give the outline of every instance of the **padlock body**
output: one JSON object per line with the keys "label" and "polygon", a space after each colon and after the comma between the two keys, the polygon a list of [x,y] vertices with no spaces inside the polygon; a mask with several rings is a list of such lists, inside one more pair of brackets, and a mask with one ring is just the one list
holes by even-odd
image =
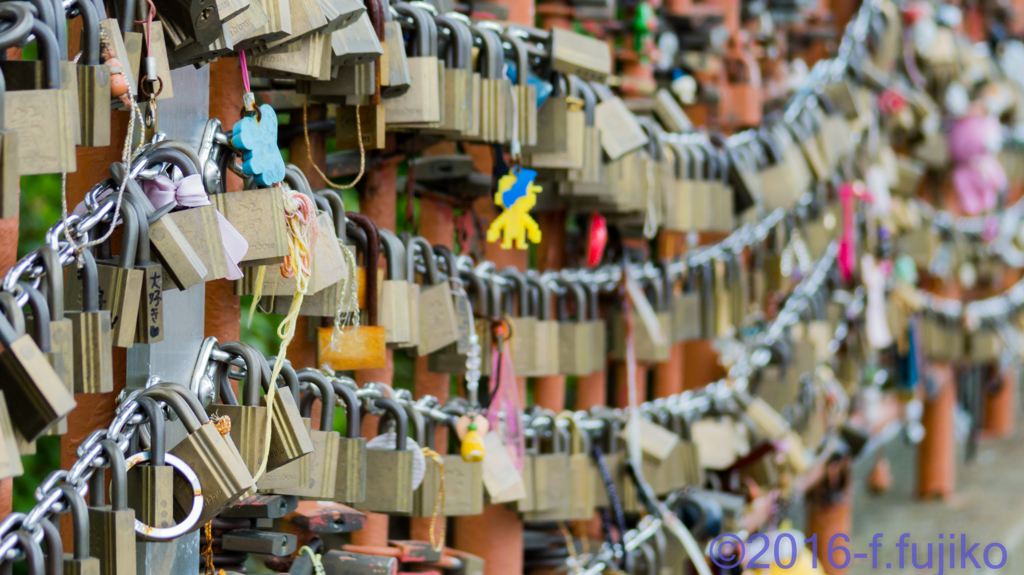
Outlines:
{"label": "padlock body", "polygon": [[[183,460],[195,471],[202,486],[204,505],[202,513],[196,527],[198,529],[228,506],[256,488],[253,479],[233,442],[222,435],[213,422],[207,422],[194,432],[189,434],[168,452]],[[174,491],[176,510],[176,520],[184,518],[193,505],[194,489],[182,476],[175,474]]]}
{"label": "padlock body", "polygon": [[343,437],[338,439],[338,457],[336,469],[335,490],[332,500],[348,504],[364,502],[366,495],[366,459],[367,451],[365,438],[347,438]]}
{"label": "padlock body", "polygon": [[90,555],[99,559],[100,565],[100,575],[136,575],[136,548],[134,524],[136,516],[133,509],[114,511],[108,506],[89,508],[90,550]]}
{"label": "padlock body", "polygon": [[73,410],[76,405],[74,398],[29,335],[21,335],[0,354],[0,386],[9,406],[17,410],[11,421],[27,441],[33,441]]}
{"label": "padlock body", "polygon": [[355,504],[356,509],[380,513],[411,514],[413,507],[412,470],[413,454],[410,450],[399,451],[392,449],[366,449],[366,464],[367,474],[375,479],[367,484],[365,501]]}

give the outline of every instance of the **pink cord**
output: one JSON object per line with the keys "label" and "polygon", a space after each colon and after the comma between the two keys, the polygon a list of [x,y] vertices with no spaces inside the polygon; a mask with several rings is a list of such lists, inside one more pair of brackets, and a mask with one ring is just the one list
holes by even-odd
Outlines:
{"label": "pink cord", "polygon": [[240,61],[242,73],[243,86],[246,93],[251,92],[249,79],[249,75],[247,67],[245,52],[244,50],[239,52],[240,57]]}

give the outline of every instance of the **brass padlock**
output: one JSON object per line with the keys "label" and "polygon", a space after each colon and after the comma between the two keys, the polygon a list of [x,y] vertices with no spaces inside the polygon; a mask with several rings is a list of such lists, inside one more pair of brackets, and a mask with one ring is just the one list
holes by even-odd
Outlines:
{"label": "brass padlock", "polygon": [[163,267],[151,259],[149,225],[144,208],[132,194],[126,194],[122,201],[134,208],[139,224],[134,266],[142,275],[142,283],[139,296],[138,312],[134,337],[134,342],[148,344],[163,341]]}
{"label": "brass padlock", "polygon": [[[586,295],[581,284],[562,280],[561,284],[567,293],[558,298],[558,331],[559,373],[579,376],[591,374],[596,366],[592,356],[597,355],[593,348],[594,336],[592,323],[588,321],[588,304]],[[571,299],[575,308],[574,313],[570,315],[567,303]]]}
{"label": "brass padlock", "polygon": [[105,474],[99,471],[94,473],[89,480],[90,507],[89,514],[90,536],[90,554],[99,558],[101,575],[136,575],[135,511],[128,506],[127,483],[127,473],[124,455],[114,440],[106,439],[99,442],[111,472],[111,500],[109,505],[104,503],[106,487]]}
{"label": "brass padlock", "polygon": [[533,456],[533,473],[534,477],[533,492],[534,512],[547,511],[567,507],[569,500],[569,484],[566,480],[569,475],[569,458],[567,441],[557,427],[554,413],[550,413],[536,417],[529,425],[535,434],[534,439],[537,443],[537,451]]}
{"label": "brass padlock", "polygon": [[73,538],[72,553],[63,555],[64,571],[65,575],[100,575],[100,559],[91,555],[91,548],[89,518],[89,511],[84,498],[74,487],[66,484],[60,487],[61,492],[71,513]]}
{"label": "brass padlock", "polygon": [[426,10],[406,4],[399,4],[395,9],[402,15],[412,18],[415,29],[412,35],[411,55],[406,59],[410,75],[410,88],[403,95],[384,100],[385,118],[388,125],[397,124],[419,124],[440,122],[442,111],[439,95],[441,87],[438,71],[437,46],[437,34],[435,21]]}
{"label": "brass padlock", "polygon": [[599,102],[595,109],[595,124],[601,132],[601,143],[604,151],[610,159],[617,160],[629,153],[645,146],[648,142],[648,137],[634,115],[626,106],[622,99],[614,95],[606,85],[590,82]]}
{"label": "brass padlock", "polygon": [[443,109],[440,121],[436,127],[427,128],[424,132],[446,134],[452,136],[459,136],[470,130],[473,109],[471,92],[473,85],[471,76],[473,40],[469,27],[460,20],[446,16],[434,16],[436,26],[446,29],[449,33],[448,49],[445,55],[443,76],[439,79],[442,86],[441,93],[444,99],[440,104]]}
{"label": "brass padlock", "polygon": [[531,287],[531,298],[536,296],[536,304],[531,305],[536,314],[536,333],[534,341],[536,364],[535,375],[540,376],[556,375],[560,373],[559,362],[559,346],[558,342],[559,330],[559,325],[555,310],[552,306],[552,298],[549,286],[536,275],[528,275],[527,279]]}
{"label": "brass padlock", "polygon": [[[94,5],[85,0],[74,3],[82,17],[82,40],[83,48],[82,57],[77,66],[78,101],[81,141],[82,146],[104,147],[110,145],[111,118],[110,107],[110,74],[107,68],[100,63],[100,53],[101,49],[99,16]],[[170,83],[169,75],[163,81]]]}
{"label": "brass padlock", "polygon": [[47,357],[68,391],[74,393],[74,343],[72,322],[64,315],[63,284],[63,270],[56,251],[45,245],[38,249],[44,272],[47,302],[50,318],[50,352]]}
{"label": "brass padlock", "polygon": [[[145,414],[150,435],[149,461],[147,465],[134,465],[128,470],[126,479],[128,504],[134,511],[137,519],[146,525],[158,528],[166,528],[173,525],[174,509],[174,468],[165,464],[165,428],[164,413],[153,398],[141,395],[137,400],[141,412]],[[147,543],[140,542],[136,552],[148,552]]]}
{"label": "brass padlock", "polygon": [[[111,344],[118,347],[130,348],[134,343],[143,283],[145,279],[143,270],[134,267],[138,249],[139,229],[138,212],[131,203],[122,200],[120,214],[123,225],[121,251],[116,261],[112,259],[104,259],[97,262],[97,278],[101,297],[100,308],[110,312]],[[69,298],[75,308],[81,308],[81,291]],[[71,292],[81,288],[81,283],[73,281],[68,283],[68,287]],[[107,198],[106,203],[115,204],[116,198]]]}
{"label": "brass padlock", "polygon": [[[537,319],[530,306],[529,287],[524,275],[514,268],[508,267],[500,272],[499,276],[512,284],[512,289],[505,291],[504,304],[504,310],[510,317],[510,325],[512,333],[512,347],[511,351],[514,368],[517,376],[531,376],[536,373],[538,360],[536,356]],[[512,304],[517,304],[518,309],[513,311]]]}
{"label": "brass padlock", "polygon": [[[279,377],[285,383],[283,387],[271,380],[272,373],[271,364],[276,365],[277,357],[266,358],[249,344],[243,344],[255,353],[261,367],[262,375],[261,383],[265,394],[260,398],[261,404],[266,404],[267,396],[272,385],[279,387],[274,395],[274,408],[271,413],[272,430],[268,456],[267,467],[276,469],[285,465],[305,460],[303,464],[308,467],[309,461],[304,457],[313,451],[313,445],[309,435],[310,423],[303,419],[299,411],[299,401],[300,385],[295,371],[288,360],[281,359],[284,363],[281,368]],[[309,473],[304,467],[303,473]]]}
{"label": "brass padlock", "polygon": [[400,96],[409,90],[411,83],[401,24],[393,19],[389,8],[385,13],[384,31],[385,35],[385,52],[379,61],[382,68],[381,73],[381,98],[387,98]]}
{"label": "brass padlock", "polygon": [[378,308],[377,271],[378,254],[380,241],[376,225],[366,215],[351,213],[346,217],[362,229],[367,238],[366,260],[367,264],[365,287],[367,325],[337,328],[327,327],[318,328],[318,363],[320,367],[326,367],[337,370],[372,369],[384,367],[386,355],[385,328],[377,325],[379,314]]}
{"label": "brass padlock", "polygon": [[38,134],[33,138],[26,137],[19,139],[17,150],[20,175],[75,172],[76,168],[74,146],[78,123],[70,124],[73,119],[69,107],[69,92],[62,88],[59,47],[54,31],[39,20],[32,22],[31,29],[43,58],[43,89],[8,89],[4,95],[5,128],[21,134]]}
{"label": "brass padlock", "polygon": [[[196,473],[203,488],[203,510],[197,523],[196,529],[215,517],[228,506],[256,488],[255,483],[234,443],[222,434],[209,418],[195,394],[178,384],[164,382],[148,388],[142,393],[156,400],[165,402],[181,421],[187,434],[184,439],[168,451],[190,466]],[[181,521],[193,504],[195,491],[190,482],[177,473],[174,480],[175,522]]]}
{"label": "brass padlock", "polygon": [[406,276],[407,258],[404,245],[398,237],[388,230],[380,229],[379,232],[386,262],[386,278],[383,283],[379,305],[380,311],[380,323],[385,329],[385,340],[389,347],[398,347],[409,344],[411,338],[410,327],[412,320],[409,309],[409,282]]}
{"label": "brass padlock", "polygon": [[672,308],[672,331],[675,341],[697,340],[701,338],[701,303],[700,294],[695,288],[693,280],[696,274],[688,271],[681,291],[677,292],[673,291],[672,297],[673,301]]}
{"label": "brass padlock", "polygon": [[395,446],[391,448],[382,448],[368,447],[366,455],[366,473],[375,479],[367,484],[365,501],[354,504],[356,509],[381,513],[408,514],[412,511],[413,490],[412,488],[413,454],[406,446],[408,431],[408,418],[402,407],[393,399],[379,398],[374,401],[375,406],[388,412],[396,424],[395,437]]}
{"label": "brass padlock", "polygon": [[[77,270],[82,297],[80,304],[81,311],[72,310],[65,312],[65,316],[71,320],[74,339],[75,393],[103,393],[113,391],[111,347],[111,321],[109,310],[101,310],[97,268],[92,252],[82,251],[82,268]],[[79,302],[66,300],[69,292],[65,291],[65,306],[79,307]],[[68,282],[69,286],[76,282]]]}
{"label": "brass padlock", "polygon": [[692,163],[690,155],[686,147],[671,139],[669,145],[673,154],[673,179],[667,183],[664,201],[664,225],[666,230],[679,232],[689,232],[694,228],[693,199]]}
{"label": "brass padlock", "polygon": [[556,417],[557,428],[555,432],[568,443],[568,469],[563,482],[569,486],[564,504],[545,510],[540,510],[525,514],[524,520],[529,521],[578,520],[587,520],[592,518],[596,507],[595,490],[596,476],[595,469],[590,459],[589,438],[585,433],[581,433],[570,411]]}
{"label": "brass padlock", "polygon": [[605,320],[600,317],[599,294],[599,289],[596,284],[589,282],[583,282],[582,286],[587,298],[589,323],[593,334],[593,343],[591,355],[594,361],[592,371],[604,371],[607,367],[608,348],[607,337],[607,326]]}
{"label": "brass padlock", "polygon": [[315,450],[306,456],[310,461],[310,481],[309,486],[297,493],[300,497],[316,500],[331,500],[335,494],[340,441],[340,434],[334,430],[335,398],[334,387],[321,372],[305,367],[297,372],[299,381],[308,385],[309,389],[303,397],[300,411],[305,419],[312,415],[312,405],[317,400],[315,389],[319,394],[321,409],[319,428],[310,430],[310,436]]}
{"label": "brass padlock", "polygon": [[331,34],[332,60],[331,66],[351,66],[369,64],[385,55],[380,41],[383,36],[383,27],[385,16],[389,9],[379,0],[370,0],[365,3],[367,11],[356,19],[352,24]]}
{"label": "brass padlock", "polygon": [[585,80],[604,83],[612,71],[612,61],[610,48],[605,41],[587,36],[574,31],[557,28],[552,28],[548,33],[547,43],[548,53],[551,59],[551,69],[564,74],[574,74]]}
{"label": "brass padlock", "polygon": [[500,38],[511,46],[516,65],[516,81],[514,86],[516,110],[515,115],[518,126],[518,139],[522,147],[533,146],[537,144],[538,119],[536,86],[529,83],[529,59],[528,48],[524,40],[516,35],[506,31]]}
{"label": "brass padlock", "polygon": [[[261,405],[259,393],[262,379],[260,360],[256,356],[254,351],[237,342],[226,342],[217,348],[230,359],[226,362],[220,362],[217,367],[215,382],[221,402],[208,405],[207,412],[216,417],[229,417],[231,421],[231,439],[241,455],[250,474],[255,474],[264,464],[267,454],[266,428],[268,424],[268,415],[267,408]],[[245,365],[245,379],[242,385],[242,400],[240,406],[229,384],[230,361],[236,358],[241,359]],[[266,471],[272,471],[276,468],[266,464]]]}
{"label": "brass padlock", "polygon": [[[12,326],[9,316],[2,316],[0,320],[0,342],[5,348],[0,357],[0,369],[6,377],[0,378],[0,389],[11,406],[19,406],[22,410],[12,421],[25,440],[31,442],[55,425],[75,407],[76,403],[73,397],[31,337],[24,333],[24,319],[20,321],[20,330]],[[19,307],[15,313],[12,309],[11,314],[21,316],[21,311]]]}
{"label": "brass padlock", "polygon": [[[444,467],[444,516],[457,516],[478,515],[482,513],[484,500],[483,462],[468,462],[457,452],[440,456]],[[438,468],[432,461],[428,461],[424,479],[416,493],[416,516],[428,517],[432,516],[436,499],[440,486],[440,474]],[[450,415],[446,422],[450,430],[450,435],[458,436],[455,427],[459,415],[446,406],[440,410]],[[435,420],[431,419],[425,431],[426,446],[431,449],[435,449]]]}
{"label": "brass padlock", "polygon": [[430,354],[458,341],[459,335],[457,318],[452,297],[450,285],[447,280],[440,276],[432,246],[423,237],[417,237],[412,240],[417,249],[407,255],[412,258],[417,254],[422,258],[425,265],[424,283],[420,286],[418,307],[419,315],[419,345],[415,353],[420,356]]}
{"label": "brass padlock", "polygon": [[[330,239],[325,229],[324,238],[338,246],[337,252],[332,244],[330,251],[325,251],[327,262],[334,262],[340,252],[341,256],[340,264],[337,269],[341,271],[340,280],[312,294],[308,293],[303,299],[299,314],[305,316],[314,316],[334,318],[340,310],[343,313],[352,313],[356,311],[351,298],[358,297],[363,300],[361,285],[355,285],[362,280],[365,284],[365,278],[360,278],[358,270],[350,270],[347,251],[353,248],[346,244],[348,237],[346,228],[348,224],[344,204],[340,196],[334,190],[320,190],[314,196],[318,207],[333,219],[333,230],[337,237]],[[286,298],[271,298],[275,312],[285,316],[289,311],[292,299]],[[366,252],[365,235],[357,236],[357,245],[362,246],[362,254]],[[330,280],[338,276],[336,272],[323,279]],[[321,214],[317,220],[325,216]]]}
{"label": "brass padlock", "polygon": [[436,256],[444,265],[444,270],[451,288],[454,309],[456,315],[458,338],[454,343],[448,345],[429,356],[428,369],[433,372],[459,374],[465,374],[467,359],[471,346],[471,337],[475,330],[472,308],[457,263],[457,258],[451,249],[443,245],[432,246]]}
{"label": "brass padlock", "polygon": [[556,77],[553,82],[554,89],[537,112],[537,126],[538,134],[535,146],[527,150],[529,155],[523,160],[525,164],[535,168],[542,168],[572,170],[583,170],[586,159],[586,127],[588,117],[586,111],[577,105],[569,105],[569,98],[579,98],[581,81]]}
{"label": "brass padlock", "polygon": [[346,427],[345,436],[338,439],[339,453],[336,470],[335,491],[332,500],[348,504],[365,501],[366,491],[366,439],[361,434],[360,401],[355,392],[355,382],[349,379],[351,387],[342,380],[347,378],[333,378],[331,382],[336,396],[340,397],[346,408]]}

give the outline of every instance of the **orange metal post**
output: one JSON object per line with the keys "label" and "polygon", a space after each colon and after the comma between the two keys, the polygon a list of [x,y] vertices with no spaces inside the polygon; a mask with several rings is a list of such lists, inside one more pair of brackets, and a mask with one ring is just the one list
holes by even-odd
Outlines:
{"label": "orange metal post", "polygon": [[923,498],[943,497],[952,494],[955,488],[956,450],[954,423],[956,400],[956,379],[955,368],[950,364],[929,364],[928,369],[938,389],[934,397],[926,399],[922,420],[926,432],[918,450],[918,495]]}

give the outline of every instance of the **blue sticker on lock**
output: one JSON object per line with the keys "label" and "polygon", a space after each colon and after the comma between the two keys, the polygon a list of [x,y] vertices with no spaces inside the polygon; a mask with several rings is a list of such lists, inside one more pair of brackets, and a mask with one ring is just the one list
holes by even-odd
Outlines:
{"label": "blue sticker on lock", "polygon": [[268,104],[264,104],[258,107],[258,114],[244,117],[232,127],[232,145],[244,154],[242,168],[244,174],[253,176],[258,186],[267,187],[282,181],[285,175],[285,163],[277,145],[278,121],[275,110]]}

